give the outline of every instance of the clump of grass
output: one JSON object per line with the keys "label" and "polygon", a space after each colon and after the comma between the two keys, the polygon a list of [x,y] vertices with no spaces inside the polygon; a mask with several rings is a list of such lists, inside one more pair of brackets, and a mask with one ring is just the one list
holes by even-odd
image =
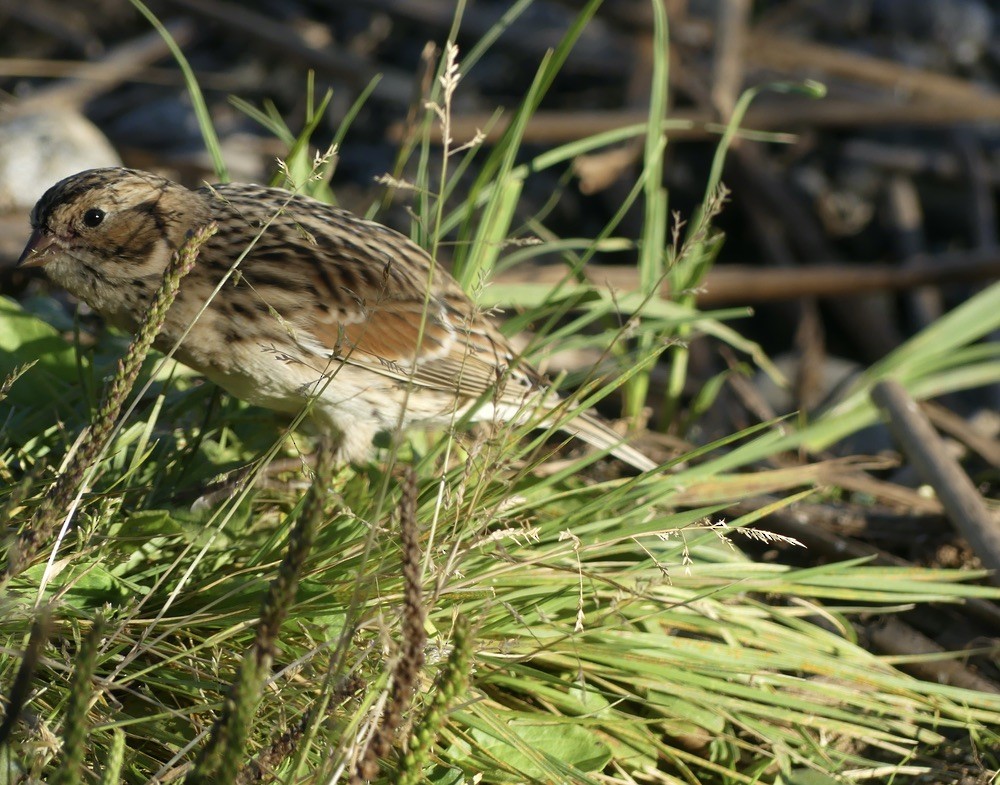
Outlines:
{"label": "clump of grass", "polygon": [[468,622],[461,617],[456,620],[451,637],[451,651],[446,664],[440,672],[431,693],[431,697],[421,716],[415,721],[406,752],[397,771],[396,782],[400,785],[415,785],[422,780],[424,770],[430,762],[433,748],[447,719],[449,709],[459,697],[466,694],[473,657],[473,636]]}
{"label": "clump of grass", "polygon": [[118,785],[122,782],[121,774],[126,746],[126,739],[123,731],[116,728],[112,730],[112,741],[106,756],[98,785]]}
{"label": "clump of grass", "polygon": [[231,686],[222,709],[197,760],[185,780],[189,785],[205,785],[209,783],[234,781],[247,758],[246,743],[254,714],[276,653],[275,646],[281,627],[293,604],[303,568],[324,515],[332,469],[331,454],[326,450],[321,450],[314,479],[303,503],[301,511],[290,531],[286,555],[261,604],[256,634],[252,648],[244,657],[237,679]]}
{"label": "clump of grass", "polygon": [[142,365],[178,292],[181,280],[193,269],[201,246],[216,232],[217,226],[212,223],[193,232],[173,255],[164,273],[163,282],[154,297],[144,321],[121,361],[90,427],[52,485],[47,491],[27,526],[19,535],[17,542],[10,550],[5,571],[0,574],[0,586],[32,563],[40,548],[48,542],[61,519],[64,528],[68,525],[85,490],[87,476],[94,471],[101,456],[108,446],[125,401],[135,383]]}
{"label": "clump of grass", "polygon": [[293,727],[285,731],[269,745],[247,765],[241,769],[236,778],[237,785],[250,785],[262,781],[274,772],[280,765],[291,757],[308,730],[311,720],[311,713],[307,713]]}
{"label": "clump of grass", "polygon": [[93,694],[92,680],[95,672],[99,645],[104,626],[103,620],[98,616],[94,621],[90,631],[85,638],[77,658],[69,689],[69,697],[64,716],[62,739],[62,754],[60,764],[50,782],[54,785],[76,785],[81,782],[82,769],[86,750],[86,741],[89,727],[88,718],[89,703]]}
{"label": "clump of grass", "polygon": [[417,479],[413,467],[404,467],[399,515],[404,600],[402,614],[401,636],[403,643],[399,658],[393,670],[391,692],[380,722],[357,764],[351,782],[356,785],[373,780],[379,772],[379,760],[387,755],[411,703],[414,688],[424,664],[424,647],[426,640],[421,582],[421,560],[417,514]]}
{"label": "clump of grass", "polygon": [[16,675],[8,691],[3,721],[0,725],[0,749],[7,744],[16,725],[24,710],[31,691],[35,672],[39,664],[42,652],[51,634],[51,616],[46,610],[37,615],[32,625],[27,644],[22,654]]}

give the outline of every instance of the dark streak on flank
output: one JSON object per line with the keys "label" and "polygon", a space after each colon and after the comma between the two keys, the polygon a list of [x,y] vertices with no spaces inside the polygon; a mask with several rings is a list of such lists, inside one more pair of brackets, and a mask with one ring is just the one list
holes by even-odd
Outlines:
{"label": "dark streak on flank", "polygon": [[266,262],[279,263],[287,262],[288,258],[288,252],[287,248],[275,247],[262,248],[256,247],[250,252],[249,259],[253,262],[257,262],[262,261]]}

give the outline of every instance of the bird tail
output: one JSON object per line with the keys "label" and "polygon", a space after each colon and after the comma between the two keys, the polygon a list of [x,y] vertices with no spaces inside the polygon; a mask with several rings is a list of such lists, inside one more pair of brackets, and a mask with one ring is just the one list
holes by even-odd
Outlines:
{"label": "bird tail", "polygon": [[643,453],[623,442],[623,437],[611,428],[609,424],[595,414],[583,412],[567,422],[556,425],[560,430],[585,442],[598,449],[607,450],[613,455],[641,472],[653,471],[659,466]]}

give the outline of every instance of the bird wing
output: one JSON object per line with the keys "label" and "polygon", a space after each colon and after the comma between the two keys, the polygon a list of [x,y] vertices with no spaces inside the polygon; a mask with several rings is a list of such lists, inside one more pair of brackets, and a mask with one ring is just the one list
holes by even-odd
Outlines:
{"label": "bird wing", "polygon": [[[334,358],[388,378],[474,400],[496,389],[496,401],[515,411],[531,401],[553,411],[558,400],[534,369],[516,358],[508,342],[486,317],[477,310],[456,281],[419,246],[398,232],[322,203],[277,189],[240,185],[204,188],[220,231],[211,241],[217,250],[215,263],[228,268],[249,230],[256,238],[239,270],[259,299],[255,304],[277,313],[300,349],[326,359]],[[644,472],[656,466],[646,456],[625,444],[609,426],[593,414],[584,413],[569,422],[548,423],[611,452]]]}
{"label": "bird wing", "polygon": [[[214,200],[213,211],[227,214],[221,227],[236,225],[246,238],[248,227],[259,235],[240,268],[243,279],[293,329],[301,348],[328,358],[335,358],[384,376],[466,398],[477,398],[500,385],[505,402],[520,405],[526,392],[541,381],[535,372],[517,361],[508,342],[482,313],[478,312],[458,283],[417,244],[394,230],[317,201],[275,189],[244,185],[207,188]],[[232,245],[233,238],[220,237],[218,242]]]}
{"label": "bird wing", "polygon": [[311,334],[322,349],[353,365],[427,388],[449,392],[460,397],[477,397],[499,384],[512,359],[505,340],[494,337],[495,331],[478,324],[464,324],[455,312],[439,303],[391,300],[364,306],[364,318],[353,323],[320,318],[315,322]]}

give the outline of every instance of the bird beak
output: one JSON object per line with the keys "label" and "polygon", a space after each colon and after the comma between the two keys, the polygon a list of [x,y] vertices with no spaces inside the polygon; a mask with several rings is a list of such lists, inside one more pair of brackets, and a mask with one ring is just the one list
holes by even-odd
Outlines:
{"label": "bird beak", "polygon": [[34,230],[17,263],[20,268],[42,267],[47,261],[47,253],[55,242],[54,236],[46,232],[41,227]]}

